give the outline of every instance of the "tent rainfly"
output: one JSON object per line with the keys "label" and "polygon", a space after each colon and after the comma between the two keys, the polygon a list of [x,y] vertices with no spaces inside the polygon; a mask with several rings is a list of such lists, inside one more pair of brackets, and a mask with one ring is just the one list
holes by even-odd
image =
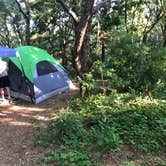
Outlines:
{"label": "tent rainfly", "polygon": [[0,58],[5,58],[14,57],[18,55],[18,54],[17,50],[11,48],[3,47],[5,46],[0,46]]}

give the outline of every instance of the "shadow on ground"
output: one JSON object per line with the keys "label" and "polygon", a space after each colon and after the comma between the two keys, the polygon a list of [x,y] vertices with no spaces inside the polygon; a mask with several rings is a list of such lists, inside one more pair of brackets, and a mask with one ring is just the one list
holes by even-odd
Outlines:
{"label": "shadow on ground", "polygon": [[0,166],[31,166],[29,165],[37,166],[38,164],[34,161],[40,158],[44,155],[44,149],[39,146],[35,146],[35,125],[40,125],[38,126],[46,127],[49,122],[50,118],[62,107],[67,107],[67,103],[69,99],[73,98],[77,91],[71,91],[64,93],[49,99],[39,104],[35,105],[27,102],[17,100],[16,103],[9,105],[4,105],[0,104]]}

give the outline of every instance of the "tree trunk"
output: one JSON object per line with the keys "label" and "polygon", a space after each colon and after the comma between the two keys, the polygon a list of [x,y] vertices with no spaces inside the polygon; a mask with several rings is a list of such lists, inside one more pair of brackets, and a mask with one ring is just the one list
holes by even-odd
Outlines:
{"label": "tree trunk", "polygon": [[[82,6],[82,11],[80,19],[78,23],[76,24],[75,25],[75,41],[74,46],[72,52],[72,59],[74,66],[75,69],[79,78],[80,82],[80,93],[82,93],[82,89],[83,73],[83,69],[82,58],[83,60],[85,56],[84,52],[84,48],[83,46],[85,45],[86,37],[88,31],[88,27],[90,26],[93,13],[93,8],[94,0],[90,0],[88,1],[83,1]],[[89,41],[88,39],[87,42]]]}
{"label": "tree trunk", "polygon": [[30,15],[30,10],[29,1],[28,0],[24,0],[25,6],[26,6],[25,17],[24,16],[26,23],[26,44],[29,45],[30,43],[30,18],[31,20]]}
{"label": "tree trunk", "polygon": [[91,55],[90,42],[91,28],[88,28],[87,31],[83,46],[82,50],[81,51],[81,56],[80,56],[82,67],[82,72],[85,73],[89,72],[90,68],[92,64],[91,56],[89,55]]}
{"label": "tree trunk", "polygon": [[93,12],[93,10],[94,0],[85,0],[81,1],[81,10],[80,17],[78,17],[76,13],[69,8],[66,4],[64,0],[57,0],[62,6],[65,11],[72,17],[74,21],[75,39],[74,46],[72,50],[72,61],[74,68],[76,71],[80,84],[80,93],[82,93],[83,75],[83,70],[82,58],[84,58],[84,48],[83,46],[85,45],[86,37],[88,30],[89,27],[91,23]]}
{"label": "tree trunk", "polygon": [[164,39],[163,43],[163,47],[166,47],[166,18],[165,20],[163,32],[163,41]]}
{"label": "tree trunk", "polygon": [[26,20],[26,44],[29,45],[30,43],[30,16],[28,14],[28,18]]}
{"label": "tree trunk", "polygon": [[102,42],[102,56],[101,57],[103,63],[105,60],[105,44],[103,40]]}
{"label": "tree trunk", "polygon": [[62,64],[63,66],[67,66],[68,64],[67,65],[68,60],[67,62],[66,49],[66,45],[63,45],[62,50]]}
{"label": "tree trunk", "polygon": [[142,43],[146,43],[147,41],[148,34],[149,34],[158,23],[165,15],[165,13],[161,11],[156,15],[156,17],[154,21],[149,27],[147,30],[147,25],[145,28],[143,34]]}
{"label": "tree trunk", "polygon": [[30,18],[31,20],[30,14],[30,10],[29,1],[27,0],[23,0],[23,1],[25,5],[26,9],[25,10],[27,11],[24,12],[21,5],[18,1],[19,0],[15,0],[15,1],[17,4],[20,12],[23,16],[25,20],[26,25],[25,34],[26,34],[25,39],[25,44],[29,45],[30,43]]}
{"label": "tree trunk", "polygon": [[128,32],[127,19],[127,7],[128,3],[127,5],[127,0],[125,0],[125,12],[124,10],[125,14],[125,23],[126,31]]}

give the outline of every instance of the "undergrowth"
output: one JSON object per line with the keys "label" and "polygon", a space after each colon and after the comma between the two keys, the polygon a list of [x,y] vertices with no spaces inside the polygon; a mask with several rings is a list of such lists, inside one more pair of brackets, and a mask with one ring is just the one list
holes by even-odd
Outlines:
{"label": "undergrowth", "polygon": [[44,163],[56,163],[56,165],[70,165],[75,166],[102,165],[102,158],[103,154],[120,150],[125,144],[131,147],[133,151],[140,151],[149,154],[154,155],[158,152],[163,152],[166,145],[165,141],[166,135],[166,100],[157,100],[149,101],[140,97],[136,98],[129,94],[118,94],[106,96],[101,94],[89,97],[73,99],[69,103],[69,107],[65,110],[61,110],[51,121],[46,131],[38,134],[37,144],[44,145],[56,144],[56,148],[51,150],[44,159]]}

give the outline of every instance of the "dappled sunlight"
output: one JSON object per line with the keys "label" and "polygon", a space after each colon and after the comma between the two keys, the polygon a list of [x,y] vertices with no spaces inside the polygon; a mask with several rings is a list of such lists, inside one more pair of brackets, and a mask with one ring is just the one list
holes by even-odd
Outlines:
{"label": "dappled sunlight", "polygon": [[0,113],[0,117],[5,116],[7,115],[3,113]]}
{"label": "dappled sunlight", "polygon": [[[10,126],[10,125],[14,127],[19,126],[25,127],[26,126],[33,126],[35,122],[36,123],[40,123],[41,120],[42,124],[44,122],[48,122],[49,120],[49,118],[45,116],[48,116],[44,114],[46,109],[42,108],[39,108],[39,107],[35,105],[36,106],[29,106],[29,103],[26,104],[28,105],[9,105],[11,106],[1,105],[0,108],[0,114],[1,120],[0,118],[0,123],[7,124]],[[42,113],[44,115],[38,115]]]}
{"label": "dappled sunlight", "polygon": [[19,119],[18,116],[20,115],[13,115],[12,113],[12,115],[8,113],[2,112],[1,114],[0,112],[0,116],[1,118],[0,123],[3,123],[4,125],[4,123],[9,125],[22,126],[32,126],[32,124],[31,123],[27,121],[30,116],[27,118],[26,118],[22,116],[21,115]]}
{"label": "dappled sunlight", "polygon": [[17,115],[27,118],[33,116],[31,114],[27,113],[17,112]]}
{"label": "dappled sunlight", "polygon": [[32,126],[32,124],[27,122],[13,121],[11,121],[7,124],[18,126]]}
{"label": "dappled sunlight", "polygon": [[36,129],[40,128],[42,129],[46,129],[52,116],[59,112],[60,108],[63,108],[67,106],[67,102],[73,95],[73,93],[63,93],[65,94],[58,95],[36,105],[34,104],[22,101],[17,101],[13,104],[7,105],[0,104],[0,161],[4,166],[6,165],[10,166],[17,165],[26,165],[25,163],[30,161],[32,157],[33,158],[38,158],[44,155],[44,148],[40,146],[34,146],[35,142],[35,137],[36,137],[35,133]]}
{"label": "dappled sunlight", "polygon": [[49,121],[49,118],[44,116],[38,115],[32,117],[36,119],[38,120],[47,121]]}
{"label": "dappled sunlight", "polygon": [[24,165],[25,165],[24,162],[26,162],[28,157],[29,158],[39,156],[41,155],[43,151],[42,148],[34,146],[35,137],[34,134],[34,125],[36,124],[44,126],[45,124],[44,123],[48,121],[48,118],[45,118],[45,115],[39,115],[44,113],[46,109],[38,107],[37,105],[33,105],[28,103],[23,104],[25,105],[14,104],[8,105],[0,105],[0,158],[1,164],[8,165],[20,165],[20,163]]}
{"label": "dappled sunlight", "polygon": [[13,110],[18,111],[24,109],[28,111],[44,111],[44,109],[42,108],[33,107],[21,106],[16,106],[16,105],[12,107]]}

